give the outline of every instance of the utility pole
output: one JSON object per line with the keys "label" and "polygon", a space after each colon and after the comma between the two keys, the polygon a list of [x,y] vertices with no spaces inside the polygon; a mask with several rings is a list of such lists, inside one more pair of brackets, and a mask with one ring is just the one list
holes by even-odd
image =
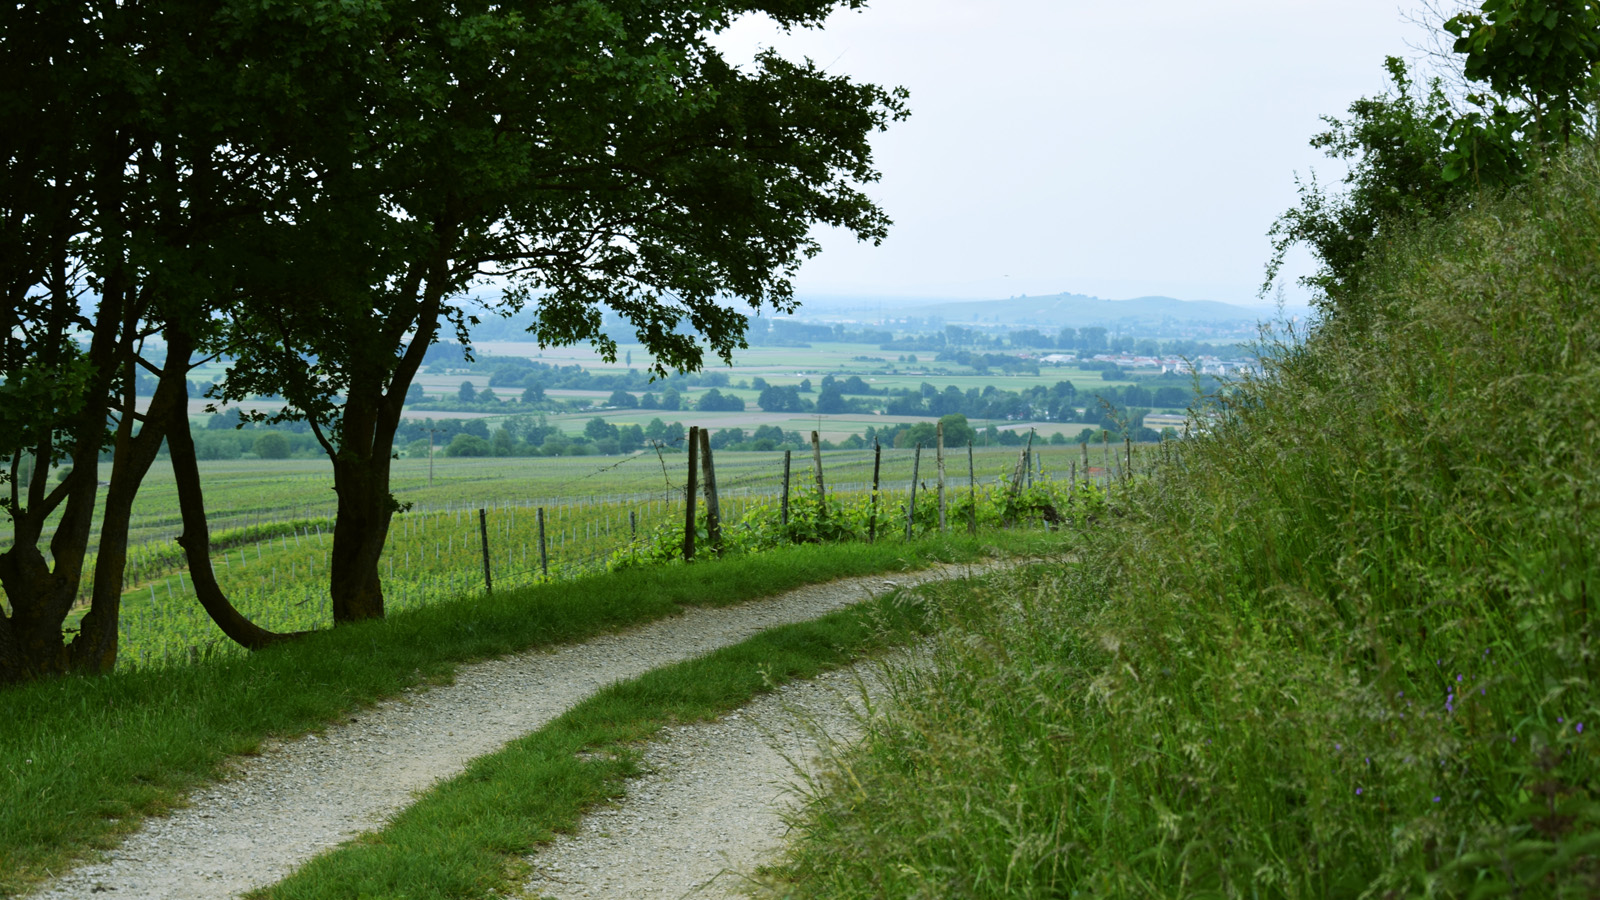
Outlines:
{"label": "utility pole", "polygon": [[434,469],[433,464],[435,445],[435,434],[443,431],[443,429],[429,427],[424,429],[429,433],[429,454],[428,485],[431,489],[434,479]]}

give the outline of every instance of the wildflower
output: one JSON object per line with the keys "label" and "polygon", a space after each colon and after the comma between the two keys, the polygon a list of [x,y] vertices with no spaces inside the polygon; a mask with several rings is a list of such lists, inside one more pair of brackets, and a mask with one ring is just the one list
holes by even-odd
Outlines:
{"label": "wildflower", "polygon": [[1439,803],[1441,801],[1441,797],[1436,795],[1431,802],[1435,803]]}
{"label": "wildflower", "polygon": [[1582,722],[1577,723],[1575,727],[1576,733],[1581,734],[1583,731],[1584,726]]}
{"label": "wildflower", "polygon": [[1355,790],[1355,794],[1359,796],[1363,794],[1363,788],[1357,787]]}
{"label": "wildflower", "polygon": [[1459,673],[1456,679],[1456,682],[1459,683],[1463,680],[1463,676]]}
{"label": "wildflower", "polygon": [[[1342,745],[1336,742],[1335,745],[1336,751],[1342,751]],[[1581,724],[1578,729],[1581,731]]]}

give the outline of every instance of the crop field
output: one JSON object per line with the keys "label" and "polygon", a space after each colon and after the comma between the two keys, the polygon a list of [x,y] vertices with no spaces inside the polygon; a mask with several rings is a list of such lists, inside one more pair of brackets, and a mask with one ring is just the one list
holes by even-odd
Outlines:
{"label": "crop field", "polygon": [[[387,604],[396,611],[484,590],[482,509],[493,584],[502,587],[581,576],[643,547],[658,528],[683,521],[687,454],[646,452],[627,457],[435,458],[430,476],[428,459],[396,460],[392,485],[397,499],[408,507],[394,518],[381,567]],[[332,522],[336,507],[327,465],[319,460],[202,462],[213,543],[212,566],[220,585],[239,610],[265,628],[282,631],[328,627],[331,623],[327,584]],[[135,511],[123,599],[121,655],[124,665],[162,665],[241,651],[221,636],[196,602],[175,537],[182,531],[171,472],[158,464],[140,492]],[[758,506],[776,506],[783,491],[783,453],[716,453],[716,474],[725,528],[732,528]],[[1118,447],[1086,448],[1035,445],[1030,478],[1062,480],[1112,479],[1127,459]],[[884,448],[880,467],[881,509],[902,516],[915,468],[922,491],[936,489],[935,452]],[[992,485],[1017,466],[1018,447],[992,447],[973,450],[970,472],[967,448],[946,451],[947,494]],[[872,482],[873,451],[832,451],[823,454],[823,480],[830,495],[865,495]],[[791,495],[815,485],[811,454],[792,454]]]}
{"label": "crop field", "polygon": [[[1039,375],[976,374],[970,368],[951,362],[935,362],[933,352],[915,352],[918,362],[899,362],[902,352],[881,350],[876,344],[820,343],[807,347],[752,347],[739,351],[734,366],[708,365],[708,371],[725,371],[734,382],[760,376],[773,385],[788,386],[809,378],[815,386],[823,375],[859,374],[871,377],[874,388],[915,388],[926,381],[941,387],[953,383],[963,390],[990,385],[1012,391],[1069,380],[1083,390],[1086,386],[1118,386],[1133,383],[1126,380],[1104,381],[1098,371],[1083,371],[1074,366],[1043,367]],[[597,373],[627,371],[623,354],[633,351],[635,368],[644,370],[649,357],[641,345],[619,344],[617,364],[605,364],[589,347],[539,348],[534,344],[510,342],[484,342],[482,349],[495,356],[525,356],[551,365],[580,365]],[[467,376],[420,376],[429,394],[444,390],[454,391]],[[486,376],[474,382],[479,389],[487,384]],[[932,374],[937,370],[947,370],[950,375]]]}

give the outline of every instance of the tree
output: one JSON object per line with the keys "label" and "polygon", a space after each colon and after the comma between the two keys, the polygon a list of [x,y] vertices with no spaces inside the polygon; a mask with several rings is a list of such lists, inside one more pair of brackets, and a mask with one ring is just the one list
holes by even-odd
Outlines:
{"label": "tree", "polygon": [[471,404],[477,402],[477,392],[473,384],[469,381],[463,381],[458,389],[457,396],[458,401],[464,404]]}
{"label": "tree", "polygon": [[597,441],[608,438],[616,438],[618,434],[617,426],[609,422],[605,419],[597,416],[587,422],[583,434],[592,441]]}
{"label": "tree", "polygon": [[975,431],[970,425],[965,415],[958,413],[941,416],[939,421],[944,427],[945,441],[947,446],[961,446],[975,441],[977,436]]}
{"label": "tree", "polygon": [[1437,124],[1450,108],[1437,80],[1421,93],[1414,84],[1403,61],[1390,56],[1385,63],[1395,90],[1383,96],[1360,99],[1351,104],[1347,121],[1324,115],[1329,130],[1313,137],[1310,145],[1349,163],[1345,194],[1330,197],[1314,179],[1298,183],[1299,205],[1282,214],[1269,231],[1274,246],[1262,291],[1264,295],[1275,281],[1289,249],[1304,244],[1320,262],[1320,271],[1300,281],[1317,291],[1329,312],[1340,305],[1341,298],[1356,291],[1361,267],[1375,241],[1414,218],[1441,213],[1453,202],[1463,183],[1452,183],[1444,174],[1445,144]]}
{"label": "tree", "polygon": [[816,411],[820,414],[839,414],[847,411],[847,404],[843,395],[843,389],[842,384],[830,382],[824,386],[818,396],[815,407]]}
{"label": "tree", "polygon": [[618,408],[630,409],[639,407],[639,400],[632,394],[625,390],[619,389],[612,392],[606,404]]}
{"label": "tree", "polygon": [[1488,92],[1468,94],[1467,101],[1478,109],[1451,120],[1445,134],[1451,146],[1442,175],[1449,182],[1468,176],[1477,184],[1505,184],[1518,179],[1530,161],[1528,157],[1548,156],[1552,150],[1566,147],[1574,137],[1594,129],[1592,104],[1600,87],[1600,3],[1595,0],[1484,0],[1478,12],[1463,12],[1447,20],[1442,27],[1456,37],[1452,49],[1463,56],[1464,74],[1469,81],[1487,85]]}
{"label": "tree", "polygon": [[712,388],[702,395],[696,404],[696,409],[700,411],[743,411],[745,407],[744,401],[736,395],[731,394],[723,395],[718,388]]}
{"label": "tree", "polygon": [[643,428],[637,424],[620,427],[618,435],[619,451],[626,454],[636,452],[644,446],[645,436]]}
{"label": "tree", "polygon": [[252,450],[259,459],[286,459],[290,456],[291,448],[289,439],[284,435],[278,432],[268,431],[257,437],[252,446]]}
{"label": "tree", "polygon": [[[252,254],[237,225],[245,209],[259,209],[262,185],[281,176],[250,135],[274,89],[238,76],[245,5],[227,11],[167,0],[95,8],[66,3],[22,4],[0,13],[0,155],[0,281],[7,320],[0,346],[0,379],[5,385],[2,455],[10,462],[12,546],[0,556],[0,575],[12,612],[0,614],[0,683],[69,669],[103,673],[115,664],[128,526],[134,495],[164,442],[189,454],[185,465],[173,459],[185,529],[178,541],[194,565],[192,515],[199,506],[186,406],[192,350],[214,327],[214,310]],[[111,473],[103,499],[89,610],[70,645],[63,644],[61,624],[80,588],[96,498],[94,464],[103,447],[110,447]],[[229,636],[255,647],[277,638],[250,625],[211,590],[215,581],[197,573],[193,582],[202,604]],[[16,488],[24,455],[41,460],[73,459],[72,477],[47,493],[35,477],[24,491]],[[48,563],[38,551],[41,522],[57,517]],[[313,41],[300,49],[318,60],[321,47]],[[152,395],[147,407],[134,402],[141,390]],[[146,341],[160,331],[165,343]]]}
{"label": "tree", "polygon": [[803,404],[797,388],[793,386],[769,387],[761,391],[757,399],[758,407],[767,412],[798,412],[803,410]]}
{"label": "tree", "polygon": [[490,442],[476,435],[463,433],[456,435],[445,449],[445,455],[451,457],[482,457],[491,455],[492,449]]}

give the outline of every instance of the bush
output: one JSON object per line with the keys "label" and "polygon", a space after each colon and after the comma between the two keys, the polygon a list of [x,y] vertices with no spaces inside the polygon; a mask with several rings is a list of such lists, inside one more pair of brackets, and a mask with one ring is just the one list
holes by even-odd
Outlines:
{"label": "bush", "polygon": [[491,444],[483,438],[473,434],[460,433],[456,435],[445,449],[445,455],[451,457],[485,457],[491,455]]}
{"label": "bush", "polygon": [[252,450],[257,458],[278,460],[288,458],[291,453],[291,441],[281,433],[269,431],[258,436],[253,443]]}
{"label": "bush", "polygon": [[200,460],[231,460],[240,458],[242,453],[238,439],[232,431],[220,433],[207,432],[197,435],[194,440],[196,458]]}

